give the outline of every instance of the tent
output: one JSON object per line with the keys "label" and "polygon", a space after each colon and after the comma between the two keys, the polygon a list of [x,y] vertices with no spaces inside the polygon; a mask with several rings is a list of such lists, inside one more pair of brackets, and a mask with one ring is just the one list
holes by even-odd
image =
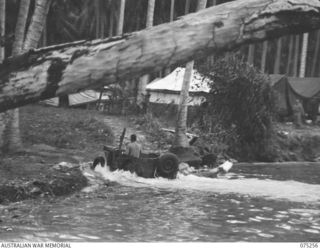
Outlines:
{"label": "tent", "polygon": [[[98,101],[100,94],[100,92],[93,90],[87,90],[85,91],[73,94],[68,95],[69,101],[69,106],[77,106],[94,102]],[[54,106],[59,106],[59,99],[58,97],[54,97],[56,98],[52,98],[41,102],[43,103]],[[103,95],[102,98],[102,100],[104,100],[108,99],[108,96]]]}
{"label": "tent", "polygon": [[317,115],[313,112],[318,112],[319,105],[320,99],[320,78],[305,78],[287,77],[284,75],[270,75],[270,83],[275,92],[276,96],[277,105],[279,109],[279,114],[283,116],[292,114],[292,107],[296,100],[300,100],[303,104],[305,110],[308,114],[313,115]]}
{"label": "tent", "polygon": [[[164,78],[156,79],[147,85],[146,89],[150,97],[148,101],[152,103],[167,104],[173,103],[174,104],[179,104],[179,98],[184,76],[185,68],[178,67],[171,73]],[[193,70],[193,74],[192,79],[190,84],[189,93],[188,105],[200,105],[205,99],[205,94],[210,91],[210,80],[201,75],[197,70]]]}
{"label": "tent", "polygon": [[320,78],[311,77],[307,78],[302,78],[288,77],[288,80],[291,87],[294,92],[302,98],[308,99],[313,98],[320,98]]}

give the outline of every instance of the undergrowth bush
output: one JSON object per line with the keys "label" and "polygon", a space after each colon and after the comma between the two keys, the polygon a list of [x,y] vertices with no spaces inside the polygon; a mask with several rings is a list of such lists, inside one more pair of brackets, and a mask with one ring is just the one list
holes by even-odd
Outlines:
{"label": "undergrowth bush", "polygon": [[157,144],[158,148],[161,148],[166,145],[171,144],[172,144],[173,138],[173,134],[172,136],[163,130],[160,122],[153,114],[149,113],[145,114],[145,115],[141,116],[136,119],[136,123],[142,127],[144,131],[148,134],[148,139],[152,142],[156,144]]}
{"label": "undergrowth bush", "polygon": [[230,56],[219,59],[215,62],[211,72],[200,69],[203,74],[212,79],[211,90],[207,98],[207,104],[205,114],[210,120],[207,124],[207,128],[210,132],[212,139],[218,139],[221,143],[228,144],[228,152],[234,156],[244,160],[253,160],[272,161],[274,154],[271,147],[274,132],[273,125],[273,120],[275,111],[274,98],[267,76],[266,76],[242,60],[234,56]]}

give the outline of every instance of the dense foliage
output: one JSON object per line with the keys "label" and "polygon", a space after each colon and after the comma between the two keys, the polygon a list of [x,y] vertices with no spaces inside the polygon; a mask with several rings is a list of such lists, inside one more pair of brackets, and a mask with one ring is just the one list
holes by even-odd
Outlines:
{"label": "dense foliage", "polygon": [[217,60],[214,64],[211,72],[202,72],[212,80],[211,90],[207,98],[206,106],[203,106],[206,116],[204,123],[206,129],[216,134],[229,145],[228,152],[240,158],[250,160],[272,160],[272,153],[270,150],[270,143],[272,139],[273,131],[273,119],[275,110],[272,90],[267,77],[248,64],[234,56],[230,56]]}

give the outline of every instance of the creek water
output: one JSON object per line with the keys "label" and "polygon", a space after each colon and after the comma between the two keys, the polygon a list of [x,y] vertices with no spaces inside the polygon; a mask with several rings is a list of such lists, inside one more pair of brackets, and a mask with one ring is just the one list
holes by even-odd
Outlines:
{"label": "creek water", "polygon": [[[65,197],[28,200],[0,207],[0,241],[18,241],[123,242],[232,242],[236,241],[269,242],[290,242],[313,241],[319,242],[320,234],[320,169],[315,169],[309,174],[303,169],[304,175],[302,179],[279,177],[264,172],[240,171],[220,176],[216,178],[208,178],[191,175],[178,175],[178,179],[174,180],[160,179],[144,179],[128,172],[117,171],[111,172],[104,168],[96,168],[101,177],[95,180],[95,176],[88,171],[84,172],[91,180],[92,185],[81,192]],[[110,187],[103,186],[103,179],[113,182]],[[318,176],[314,177],[314,172],[318,172]]]}

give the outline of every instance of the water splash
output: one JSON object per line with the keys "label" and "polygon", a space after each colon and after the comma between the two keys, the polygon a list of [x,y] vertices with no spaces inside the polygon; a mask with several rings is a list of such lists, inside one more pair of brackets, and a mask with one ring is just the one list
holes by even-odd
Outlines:
{"label": "water splash", "polygon": [[148,179],[140,177],[127,171],[116,171],[110,172],[108,167],[103,167],[97,166],[95,171],[100,173],[103,178],[107,180],[117,182],[122,185],[134,187],[146,187],[166,189],[182,189],[202,191],[212,192],[222,194],[227,194],[232,193],[257,197],[261,197],[273,199],[282,199],[297,202],[320,203],[320,185],[303,183],[291,180],[289,181],[280,181],[267,179],[245,178],[230,179],[228,176],[221,178],[209,178],[192,175],[188,175],[186,176],[178,173],[177,179],[173,180],[169,180],[164,178],[156,178]]}

